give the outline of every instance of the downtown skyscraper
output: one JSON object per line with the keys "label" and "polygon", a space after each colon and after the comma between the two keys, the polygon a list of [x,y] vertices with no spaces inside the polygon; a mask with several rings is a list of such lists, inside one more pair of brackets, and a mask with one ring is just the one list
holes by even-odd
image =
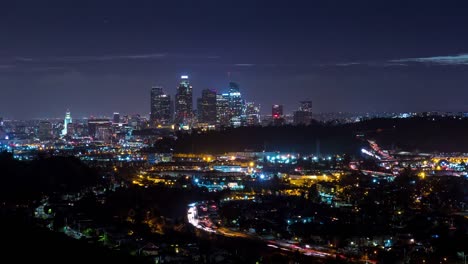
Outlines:
{"label": "downtown skyscraper", "polygon": [[192,123],[193,113],[193,103],[192,86],[190,85],[188,76],[182,74],[181,78],[180,83],[177,89],[175,100],[175,123],[179,125],[189,125]]}
{"label": "downtown skyscraper", "polygon": [[198,114],[198,122],[202,123],[206,123],[212,125],[216,124],[217,118],[217,94],[215,90],[206,89],[202,91],[202,97],[197,100],[198,104],[197,108]]}
{"label": "downtown skyscraper", "polygon": [[68,130],[68,126],[72,123],[72,119],[71,114],[69,110],[67,110],[64,120],[64,124],[63,129],[61,134],[62,136],[66,136],[67,135],[69,131]]}
{"label": "downtown skyscraper", "polygon": [[272,114],[273,124],[276,125],[283,125],[285,121],[283,113],[283,105],[275,104],[276,105],[272,105]]}
{"label": "downtown skyscraper", "polygon": [[227,94],[217,94],[216,99],[216,122],[219,127],[226,127],[230,126],[230,113],[229,102]]}
{"label": "downtown skyscraper", "polygon": [[300,104],[299,108],[296,112],[295,110],[293,117],[293,121],[295,125],[308,125],[311,123],[312,119],[312,101],[301,101]]}
{"label": "downtown skyscraper", "polygon": [[[230,82],[227,93],[218,94],[216,97],[216,107],[217,125],[223,127],[228,127],[226,126],[235,127],[250,125],[247,122],[246,109],[246,105],[245,100],[242,99],[242,95],[238,84],[234,82]],[[254,123],[257,121],[250,120]]]}
{"label": "downtown skyscraper", "polygon": [[165,94],[162,87],[156,86],[151,89],[151,104],[150,123],[152,127],[157,127],[155,126],[161,125],[168,124],[172,122],[173,113],[171,100],[170,95]]}
{"label": "downtown skyscraper", "polygon": [[229,85],[229,89],[227,94],[222,94],[227,98],[229,105],[229,111],[230,125],[233,127],[238,127],[242,125],[244,123],[245,119],[245,103],[242,97],[239,86],[238,84],[234,82],[230,82]]}
{"label": "downtown skyscraper", "polygon": [[111,121],[115,124],[121,123],[120,122],[120,113],[116,112],[114,112],[113,115],[113,121]]}
{"label": "downtown skyscraper", "polygon": [[260,125],[260,105],[256,104],[253,102],[246,102],[245,105],[245,114],[246,118],[245,125],[248,126],[256,126]]}

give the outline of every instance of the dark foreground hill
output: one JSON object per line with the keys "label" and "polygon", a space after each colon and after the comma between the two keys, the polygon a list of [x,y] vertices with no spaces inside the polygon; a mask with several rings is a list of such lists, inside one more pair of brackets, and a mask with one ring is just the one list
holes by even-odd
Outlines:
{"label": "dark foreground hill", "polygon": [[152,263],[146,260],[131,256],[123,252],[116,251],[94,244],[90,244],[85,241],[77,240],[68,237],[61,233],[57,233],[46,230],[29,223],[22,219],[15,218],[15,215],[0,215],[0,231],[2,235],[2,255],[3,263],[103,263]]}
{"label": "dark foreground hill", "polygon": [[409,151],[436,152],[468,152],[468,119],[429,117],[423,118],[395,119],[374,119],[361,122],[337,125],[330,125],[317,123],[309,126],[253,127],[244,127],[203,133],[179,134],[175,146],[175,152],[216,153],[221,153],[235,151],[291,151],[305,153],[314,153],[318,152],[327,154],[340,153],[357,153],[362,145],[366,145],[365,139],[375,139],[382,146],[388,149],[399,149]]}

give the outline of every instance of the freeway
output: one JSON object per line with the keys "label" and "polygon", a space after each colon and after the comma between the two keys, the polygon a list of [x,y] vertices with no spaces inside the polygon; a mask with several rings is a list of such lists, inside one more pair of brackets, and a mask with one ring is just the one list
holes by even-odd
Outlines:
{"label": "freeway", "polygon": [[[188,205],[187,216],[188,222],[196,228],[203,231],[228,237],[232,237],[250,239],[258,239],[264,241],[267,245],[269,247],[291,252],[298,252],[305,255],[322,258],[336,258],[347,259],[344,255],[334,253],[328,250],[325,251],[324,248],[307,245],[303,246],[295,242],[279,239],[267,239],[261,236],[251,234],[233,230],[225,227],[218,227],[211,222],[210,218],[203,214],[199,214],[199,210],[200,208],[202,213],[207,211],[207,206],[206,202],[197,202]],[[373,261],[367,260],[366,263],[374,263]]]}

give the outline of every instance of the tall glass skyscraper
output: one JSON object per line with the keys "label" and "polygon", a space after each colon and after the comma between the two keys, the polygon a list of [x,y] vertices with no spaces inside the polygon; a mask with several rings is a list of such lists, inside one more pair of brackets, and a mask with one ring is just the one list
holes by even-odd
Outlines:
{"label": "tall glass skyscraper", "polygon": [[198,121],[202,123],[215,124],[216,124],[217,116],[217,94],[215,90],[206,89],[202,91],[202,96],[203,97],[199,98],[197,110],[199,114],[198,115],[199,119]]}
{"label": "tall glass skyscraper", "polygon": [[240,126],[243,122],[245,118],[245,104],[244,100],[242,100],[240,89],[238,84],[234,82],[230,82],[229,85],[229,90],[227,95],[227,97],[228,95],[230,120],[231,126],[236,127]]}
{"label": "tall glass skyscraper", "polygon": [[150,122],[152,127],[163,124],[168,124],[172,122],[172,115],[173,117],[172,111],[171,100],[170,95],[168,95],[163,92],[163,88],[159,86],[156,86],[151,88],[151,105]]}
{"label": "tall glass skyscraper", "polygon": [[184,75],[181,76],[181,80],[177,90],[175,101],[175,122],[180,125],[188,125],[191,123],[193,115],[193,102],[192,87],[189,82],[188,76]]}
{"label": "tall glass skyscraper", "polygon": [[229,102],[229,98],[228,94],[217,94],[216,99],[216,122],[218,126],[229,126],[230,124],[230,113]]}
{"label": "tall glass skyscraper", "polygon": [[260,124],[260,105],[256,105],[255,103],[251,102],[247,102],[245,105],[246,110],[245,111],[246,120],[245,123],[246,126],[255,126]]}

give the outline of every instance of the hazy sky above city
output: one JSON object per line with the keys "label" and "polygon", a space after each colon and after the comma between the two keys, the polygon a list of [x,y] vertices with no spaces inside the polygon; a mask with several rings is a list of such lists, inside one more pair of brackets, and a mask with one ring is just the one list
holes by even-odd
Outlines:
{"label": "hazy sky above city", "polygon": [[312,99],[314,112],[353,111],[468,111],[468,1],[292,1],[173,0],[159,1],[1,1],[0,9],[0,117],[17,118],[60,117],[69,107],[74,117],[108,115],[115,112],[148,114],[151,85],[161,85],[173,97],[181,74],[189,74],[194,90],[194,100],[206,88],[224,91],[229,80],[239,82],[244,99],[262,104],[262,113],[270,112],[272,104],[285,104],[285,112],[290,112],[297,108],[299,100]]}

